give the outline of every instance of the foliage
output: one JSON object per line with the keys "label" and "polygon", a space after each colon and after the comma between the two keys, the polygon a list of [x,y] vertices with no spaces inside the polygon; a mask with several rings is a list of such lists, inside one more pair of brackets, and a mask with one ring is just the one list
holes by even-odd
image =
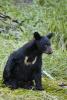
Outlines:
{"label": "foliage", "polygon": [[[66,16],[67,18],[66,13],[67,8],[66,4],[67,0],[45,0],[47,1],[43,0],[36,0],[36,3],[34,0],[34,3],[30,5],[29,4],[23,5],[25,4],[22,4],[15,6],[12,0],[10,1],[12,2],[8,2],[11,0],[6,0],[2,2],[2,0],[0,0],[1,3],[0,10],[1,13],[6,13],[4,14],[8,15],[14,19],[18,19],[20,21],[24,21],[24,22],[21,27],[22,27],[22,28],[24,32],[23,34],[27,33],[28,34],[29,34],[35,31],[39,31],[41,34],[45,34],[49,32],[54,32],[55,34],[54,43],[56,46],[56,47],[60,48],[61,46],[62,50],[64,50],[67,45],[67,30],[66,26],[67,26]],[[9,22],[8,20],[9,24],[7,24],[7,27],[10,26],[11,22],[10,24],[10,20]],[[40,6],[40,5],[42,1],[43,5]],[[0,26],[2,26],[3,22],[2,24]],[[10,33],[9,31],[8,33]]]}

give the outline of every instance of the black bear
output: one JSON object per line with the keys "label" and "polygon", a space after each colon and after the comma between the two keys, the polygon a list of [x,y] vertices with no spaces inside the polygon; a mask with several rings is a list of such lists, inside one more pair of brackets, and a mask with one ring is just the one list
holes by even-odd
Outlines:
{"label": "black bear", "polygon": [[49,33],[49,34],[45,36],[41,36],[38,32],[34,32],[33,34],[34,36],[33,40],[32,40],[27,43],[22,47],[16,51],[15,51],[10,55],[5,67],[3,73],[3,83],[7,86],[13,89],[22,88],[30,89],[30,88],[34,87],[34,89],[40,90],[44,89],[42,87],[41,72],[42,60],[42,55],[43,53],[50,54],[52,53],[51,45],[50,40],[53,34],[51,33]]}

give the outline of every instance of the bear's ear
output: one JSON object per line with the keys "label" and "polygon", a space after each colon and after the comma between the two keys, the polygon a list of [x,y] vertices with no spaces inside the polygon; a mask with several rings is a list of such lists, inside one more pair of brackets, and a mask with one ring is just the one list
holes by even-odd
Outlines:
{"label": "bear's ear", "polygon": [[46,36],[50,39],[51,39],[53,35],[53,33],[50,33]]}
{"label": "bear's ear", "polygon": [[37,40],[41,39],[41,37],[39,33],[38,32],[34,32],[34,38]]}

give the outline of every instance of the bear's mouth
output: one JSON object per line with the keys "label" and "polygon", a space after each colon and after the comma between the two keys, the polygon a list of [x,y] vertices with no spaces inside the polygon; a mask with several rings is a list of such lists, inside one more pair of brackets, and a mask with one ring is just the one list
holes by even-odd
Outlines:
{"label": "bear's mouth", "polygon": [[54,52],[52,51],[48,51],[50,52],[45,51],[44,53],[48,54],[52,54]]}
{"label": "bear's mouth", "polygon": [[51,46],[47,47],[46,51],[44,53],[48,54],[52,54],[53,52],[52,48],[50,47]]}
{"label": "bear's mouth", "polygon": [[43,52],[47,54],[52,54],[53,52],[54,51],[50,48],[45,51]]}

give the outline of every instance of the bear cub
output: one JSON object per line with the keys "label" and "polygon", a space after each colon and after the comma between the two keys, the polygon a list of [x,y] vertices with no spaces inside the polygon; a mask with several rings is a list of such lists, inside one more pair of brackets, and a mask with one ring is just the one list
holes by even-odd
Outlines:
{"label": "bear cub", "polygon": [[18,49],[19,50],[13,52],[9,57],[5,66],[3,73],[3,82],[4,84],[12,89],[23,88],[28,89],[32,89],[32,87],[37,90],[43,90],[42,83],[41,74],[42,58],[42,54],[44,53],[48,54],[52,54],[52,50],[50,40],[53,35],[53,33],[49,33],[49,34],[45,36],[41,36],[38,32],[34,32],[33,35],[33,40],[32,40],[27,43],[22,47]]}

